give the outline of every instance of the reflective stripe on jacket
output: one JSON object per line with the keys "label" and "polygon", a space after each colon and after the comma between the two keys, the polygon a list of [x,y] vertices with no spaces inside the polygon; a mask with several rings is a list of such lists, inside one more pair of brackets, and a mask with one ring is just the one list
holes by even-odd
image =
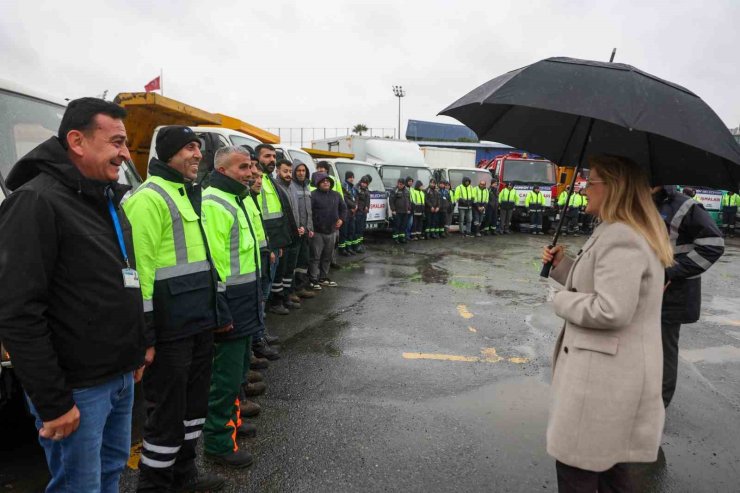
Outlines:
{"label": "reflective stripe on jacket", "polygon": [[499,202],[502,203],[508,202],[518,206],[519,199],[518,190],[511,188],[513,189],[503,188],[499,194]]}
{"label": "reflective stripe on jacket", "polygon": [[[260,257],[257,237],[247,212],[244,200],[251,202],[251,198],[245,197],[247,192],[246,187],[220,173],[213,173],[209,188],[203,194],[203,208],[204,226],[214,264],[225,285],[225,291],[218,294],[222,299],[220,304],[228,313],[228,318],[233,322],[233,328],[230,332],[216,334],[217,340],[229,340],[256,334],[263,326],[261,310]],[[238,190],[239,194],[231,193]]]}
{"label": "reflective stripe on jacket", "polygon": [[[150,176],[123,206],[132,226],[134,245],[145,312],[153,312],[152,327],[158,341],[175,340],[217,327],[216,294],[216,274],[208,258],[206,241],[200,224],[201,220],[194,207],[181,175],[159,160],[153,159],[150,165]],[[200,189],[192,191],[195,200],[200,200]],[[151,332],[147,336],[150,346],[154,341]]]}

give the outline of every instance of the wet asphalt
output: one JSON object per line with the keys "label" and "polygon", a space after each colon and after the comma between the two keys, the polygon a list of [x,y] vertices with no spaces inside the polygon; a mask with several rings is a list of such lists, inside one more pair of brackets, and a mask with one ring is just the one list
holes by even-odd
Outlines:
{"label": "wet asphalt", "polygon": [[[331,273],[339,288],[324,288],[317,298],[305,301],[303,309],[286,316],[270,315],[269,330],[282,338],[282,358],[264,371],[269,391],[255,400],[262,406],[257,438],[239,440],[255,457],[255,464],[240,472],[207,463],[201,467],[229,478],[229,492],[316,491],[479,491],[502,492],[556,491],[554,461],[544,451],[552,348],[561,324],[548,302],[553,289],[550,281],[539,278],[539,254],[548,237],[514,234],[509,236],[421,241],[398,247],[383,237],[372,238],[364,255],[340,259],[341,268]],[[657,464],[633,466],[632,473],[641,491],[670,492],[738,491],[737,479],[740,475],[740,308],[737,281],[740,277],[740,241],[730,242],[724,257],[704,276],[702,321],[682,327],[678,390],[668,414],[661,452]],[[12,491],[35,491],[43,476],[43,463],[31,437],[13,452],[0,455],[0,486]],[[134,491],[136,471],[125,472],[121,492]],[[563,241],[574,254],[586,238],[568,238]]]}

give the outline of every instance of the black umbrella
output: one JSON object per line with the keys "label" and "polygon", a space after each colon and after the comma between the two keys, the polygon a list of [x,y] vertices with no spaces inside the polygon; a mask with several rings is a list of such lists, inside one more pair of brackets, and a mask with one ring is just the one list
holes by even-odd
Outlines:
{"label": "black umbrella", "polygon": [[[687,184],[720,189],[737,189],[740,181],[740,147],[724,124],[709,106],[689,90],[624,64],[564,58],[550,58],[502,75],[475,89],[439,113],[454,117],[474,131],[481,140],[494,140],[541,155],[561,165],[582,167],[585,156],[596,154],[613,154],[629,157],[647,169],[653,184]],[[555,245],[560,232],[561,221],[552,240]]]}

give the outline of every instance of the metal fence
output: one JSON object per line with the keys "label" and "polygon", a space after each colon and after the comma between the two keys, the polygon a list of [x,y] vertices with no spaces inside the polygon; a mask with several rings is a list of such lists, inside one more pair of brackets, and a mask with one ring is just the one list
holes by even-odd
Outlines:
{"label": "metal fence", "polygon": [[[311,141],[329,138],[333,138],[352,134],[352,127],[337,128],[323,127],[302,127],[298,128],[282,127],[266,129],[270,132],[276,134],[280,137],[281,143],[291,146],[302,147],[311,147]],[[390,138],[396,138],[397,133],[395,128],[369,128],[361,134],[367,136]]]}

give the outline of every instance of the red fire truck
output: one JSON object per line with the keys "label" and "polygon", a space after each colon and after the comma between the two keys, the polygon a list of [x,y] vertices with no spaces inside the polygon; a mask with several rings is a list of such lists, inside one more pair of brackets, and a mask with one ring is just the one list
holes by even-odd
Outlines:
{"label": "red fire truck", "polygon": [[546,233],[554,221],[557,213],[555,206],[557,201],[557,168],[555,164],[545,159],[529,157],[526,153],[512,153],[497,156],[490,160],[484,160],[476,164],[478,168],[487,169],[491,172],[493,179],[497,184],[499,193],[508,183],[512,183],[519,196],[519,201],[512,217],[512,223],[518,226],[520,230],[527,230],[529,222],[529,213],[525,206],[525,200],[528,192],[537,184],[545,197],[546,209],[543,220],[543,229]]}

